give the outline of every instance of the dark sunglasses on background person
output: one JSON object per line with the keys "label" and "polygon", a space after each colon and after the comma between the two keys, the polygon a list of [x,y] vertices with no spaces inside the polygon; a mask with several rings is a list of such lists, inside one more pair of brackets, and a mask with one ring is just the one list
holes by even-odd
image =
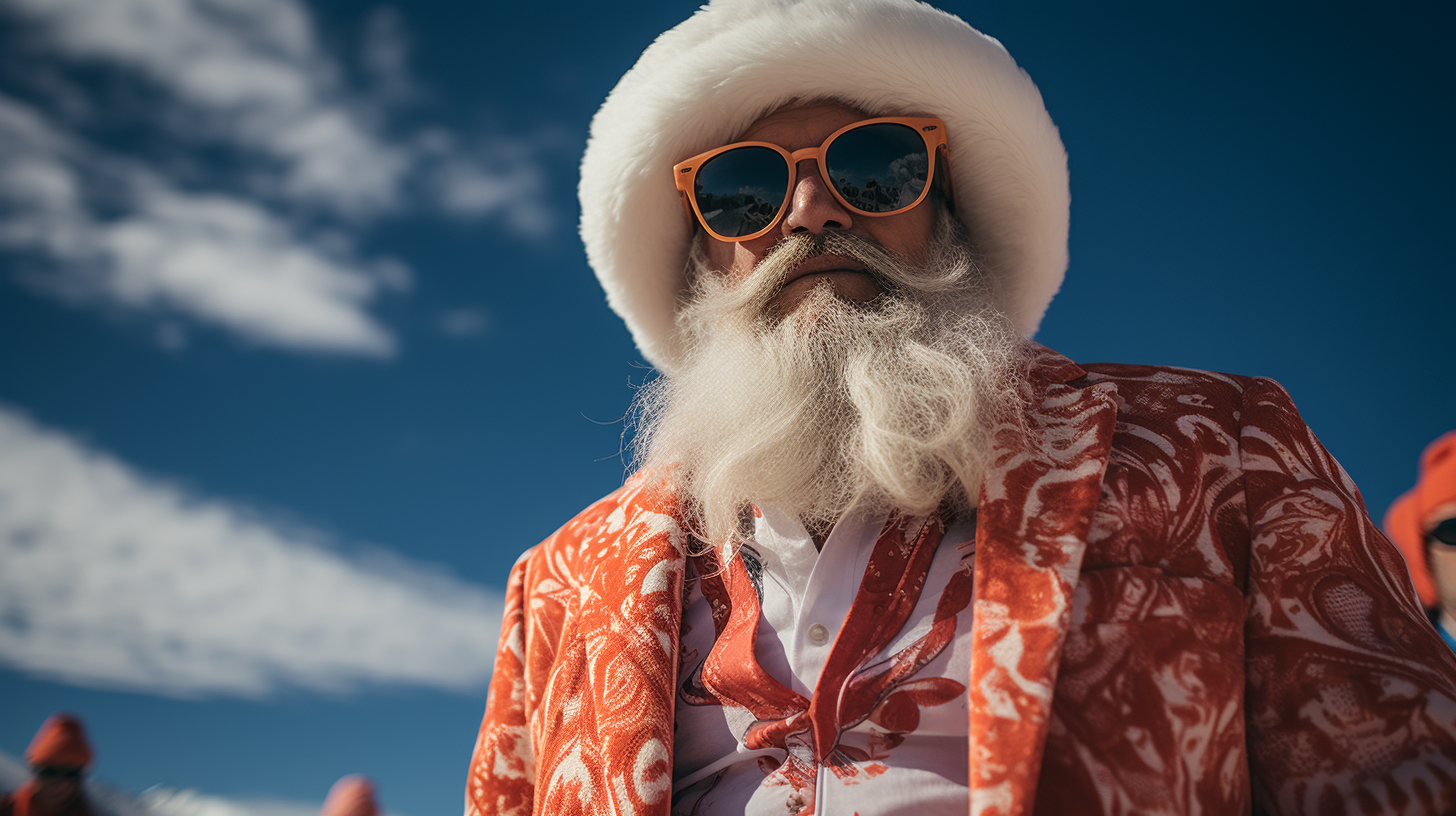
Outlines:
{"label": "dark sunglasses on background person", "polygon": [[1427,539],[1446,546],[1456,548],[1456,518],[1451,518],[1443,521],[1425,535]]}
{"label": "dark sunglasses on background person", "polygon": [[791,152],[776,144],[758,141],[737,142],[704,152],[674,166],[676,185],[690,214],[717,240],[732,242],[754,239],[774,229],[787,211],[800,160],[815,159],[822,177],[839,203],[852,213],[868,216],[892,215],[911,209],[923,201],[934,183],[937,157],[943,163],[946,176],[950,176],[945,122],[935,117],[879,117],[853,123],[832,133],[821,145]]}
{"label": "dark sunglasses on background person", "polygon": [[79,779],[83,773],[83,769],[74,767],[39,766],[32,769],[33,775],[39,779],[54,779],[58,780],[71,779]]}

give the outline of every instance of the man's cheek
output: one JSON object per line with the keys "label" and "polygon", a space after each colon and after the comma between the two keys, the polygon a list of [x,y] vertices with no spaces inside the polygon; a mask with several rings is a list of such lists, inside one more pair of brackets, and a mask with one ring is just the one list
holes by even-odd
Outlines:
{"label": "man's cheek", "polygon": [[1428,562],[1432,577],[1437,587],[1442,607],[1456,616],[1456,547],[1441,545],[1434,545],[1427,548]]}

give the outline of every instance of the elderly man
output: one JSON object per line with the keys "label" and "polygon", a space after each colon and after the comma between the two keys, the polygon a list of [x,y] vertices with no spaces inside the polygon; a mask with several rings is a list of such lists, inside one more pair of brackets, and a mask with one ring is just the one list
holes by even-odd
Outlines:
{"label": "elderly man", "polygon": [[1384,522],[1385,530],[1404,555],[1416,590],[1432,621],[1449,647],[1456,651],[1456,431],[1445,434],[1427,446],[1421,457],[1418,482],[1413,488],[1400,496],[1388,509]]}
{"label": "elderly man", "polygon": [[46,719],[25,751],[25,758],[30,766],[31,778],[17,790],[0,798],[0,816],[92,816],[93,812],[84,792],[84,776],[93,759],[93,752],[80,719],[69,713],[59,712]]}
{"label": "elderly man", "polygon": [[1029,341],[1065,270],[1068,199],[1065,152],[1036,88],[999,44],[951,16],[910,0],[716,0],[651,45],[597,113],[581,171],[582,237],[608,299],[661,374],[639,396],[638,474],[523,556],[513,571],[493,682],[468,781],[466,814],[883,814],[1451,812],[1456,808],[1456,663],[1425,620],[1396,551],[1371,523],[1357,489],[1305,426],[1286,394],[1269,380],[1142,366],[1077,364]]}

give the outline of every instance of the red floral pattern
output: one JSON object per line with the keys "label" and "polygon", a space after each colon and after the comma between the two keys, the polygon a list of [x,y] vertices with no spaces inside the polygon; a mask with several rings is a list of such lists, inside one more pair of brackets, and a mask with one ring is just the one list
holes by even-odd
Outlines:
{"label": "red floral pattern", "polygon": [[[1398,553],[1371,523],[1358,491],[1301,420],[1286,394],[1270,381],[1152,367],[1077,365],[1042,349],[1026,383],[1031,435],[1005,427],[979,501],[970,677],[970,809],[977,814],[1309,813],[1456,813],[1456,660],[1424,618]],[[673,707],[684,560],[675,496],[640,477],[594,505],[520,560],[512,573],[500,650],[469,778],[466,814],[666,814],[669,808]]]}
{"label": "red floral pattern", "polygon": [[[970,604],[971,572],[964,560],[936,601],[934,620],[925,635],[872,664],[904,628],[920,597],[945,529],[940,513],[924,518],[892,517],[877,537],[862,580],[809,698],[795,692],[765,670],[756,657],[762,598],[742,549],[723,566],[714,553],[694,558],[694,572],[721,623],[698,677],[689,672],[681,702],[690,705],[721,705],[742,711],[727,720],[743,724],[733,731],[747,750],[778,749],[787,755],[781,764],[761,757],[765,786],[790,785],[798,816],[816,814],[815,788],[821,766],[842,779],[883,774],[887,768],[881,761],[918,726],[921,706],[937,706],[964,694],[965,684],[943,677],[916,678],[916,674],[948,645],[956,634],[956,616]],[[868,749],[844,743],[843,733],[868,720],[884,730],[871,736]]]}

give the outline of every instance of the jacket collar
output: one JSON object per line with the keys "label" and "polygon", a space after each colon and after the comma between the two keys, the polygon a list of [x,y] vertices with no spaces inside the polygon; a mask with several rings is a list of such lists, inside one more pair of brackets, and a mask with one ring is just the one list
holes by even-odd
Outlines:
{"label": "jacket collar", "polygon": [[979,495],[974,587],[971,674],[969,687],[971,814],[1018,816],[1031,812],[1047,730],[1056,674],[1086,540],[1110,454],[1116,415],[1116,388],[1110,383],[1086,384],[1084,370],[1064,357],[1033,343],[1031,367],[1023,385],[1026,428],[1008,424],[998,431],[992,461]]}
{"label": "jacket collar", "polygon": [[[974,612],[969,700],[971,814],[1022,816],[1031,812],[1046,736],[1057,669],[1086,540],[1110,454],[1116,415],[1116,388],[1111,382],[1086,383],[1084,370],[1068,359],[1035,343],[1023,387],[1026,427],[1007,425],[997,431],[991,466],[979,494],[974,586]],[[628,493],[606,524],[618,546],[603,547],[587,558],[617,562],[623,552],[633,552],[632,565],[648,575],[644,590],[653,595],[651,636],[622,641],[621,664],[647,668],[641,684],[658,689],[653,701],[659,714],[643,724],[660,746],[671,746],[684,542],[678,524],[678,497],[638,474],[624,488]],[[612,592],[592,592],[586,604],[607,611],[623,601]],[[651,812],[665,812],[666,799],[653,802]]]}

